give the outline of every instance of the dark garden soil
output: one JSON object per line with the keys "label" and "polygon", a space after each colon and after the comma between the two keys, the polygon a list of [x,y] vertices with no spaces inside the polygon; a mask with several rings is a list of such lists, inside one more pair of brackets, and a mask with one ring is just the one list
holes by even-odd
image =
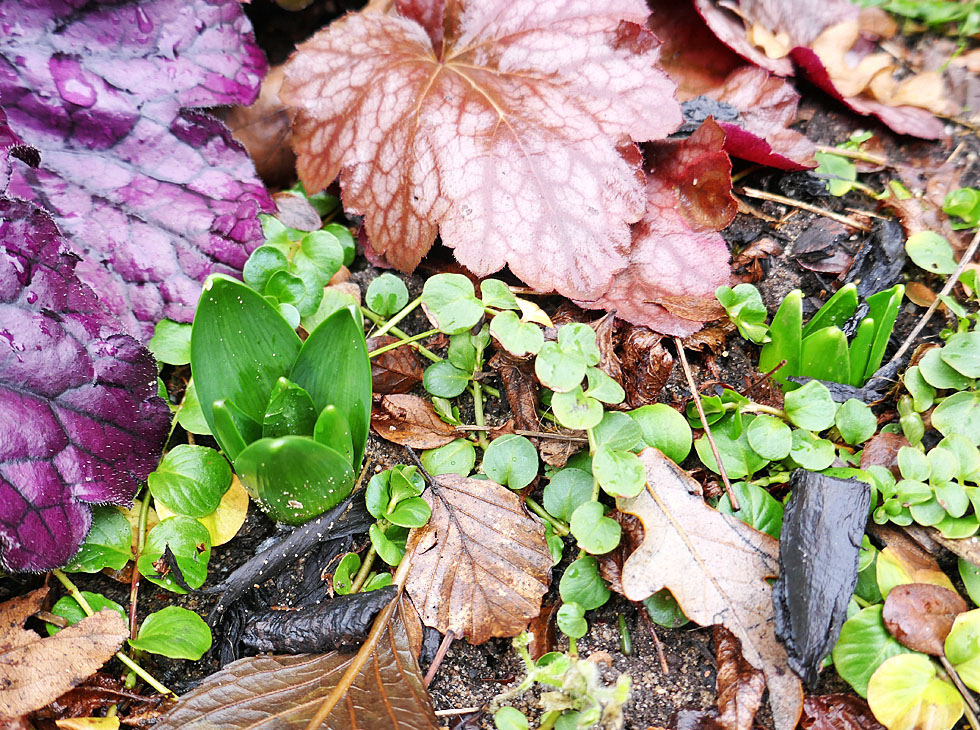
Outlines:
{"label": "dark garden soil", "polygon": [[[577,643],[581,656],[596,656],[609,675],[628,673],[632,679],[632,695],[626,714],[626,728],[674,727],[675,713],[682,708],[709,709],[715,705],[715,653],[710,629],[690,625],[677,629],[655,627],[640,616],[636,606],[618,596],[590,616],[590,632]],[[807,295],[804,318],[834,289],[835,274],[823,274],[803,268],[794,253],[794,243],[805,233],[816,237],[830,252],[860,248],[867,236],[859,231],[837,236],[823,218],[770,202],[750,201],[757,212],[741,212],[724,234],[735,254],[766,237],[777,241],[782,251],[736,271],[757,284],[771,313],[788,291],[799,287]],[[963,145],[957,154],[961,185],[978,184],[980,142],[974,134],[959,134],[949,143],[929,144],[896,137],[879,125],[855,116],[804,86],[800,90],[804,98],[798,129],[820,144],[839,144],[858,128],[870,128],[885,145],[889,159],[914,161],[928,171],[927,160],[938,169],[958,145]],[[506,639],[474,647],[458,640],[451,646],[430,688],[437,711],[481,707],[522,675],[521,662]],[[236,567],[255,554],[262,542],[276,534],[275,526],[253,507],[245,526],[231,542],[214,550],[204,591],[178,597],[143,581],[139,591],[140,616],[168,605],[183,605],[206,616],[218,597],[206,589],[219,583]],[[756,377],[757,348],[732,335],[722,346],[689,355],[698,382],[726,383],[740,390]],[[874,202],[857,192],[842,199],[809,195],[800,175],[764,169],[750,172],[737,184],[770,191],[847,214],[847,208],[875,211]],[[256,19],[260,42],[265,42],[275,62],[297,40],[328,20],[325,4],[315,3],[315,8],[293,16],[278,14],[273,18]],[[147,669],[180,694],[219,668],[218,646],[200,662],[171,661],[154,657],[146,658]],[[250,592],[248,606],[288,604],[303,575],[331,574],[329,561],[309,567],[301,556],[291,573]],[[409,460],[403,449],[372,435],[368,445],[369,470],[377,471]],[[75,575],[80,588],[100,592],[126,606],[130,584],[101,575]],[[678,406],[691,397],[677,365],[659,400]],[[887,358],[921,315],[922,309],[907,303],[900,316]],[[473,712],[442,717],[444,727],[493,727],[488,715]],[[20,576],[0,581],[0,601],[41,583],[42,577]],[[380,272],[358,257],[351,276],[363,287]],[[850,690],[831,669],[820,679],[819,693]],[[425,640],[422,663],[424,671],[440,641],[438,635]],[[633,645],[629,655],[624,654],[618,617],[623,616]],[[420,313],[402,326],[410,333],[427,328]],[[421,270],[409,281],[413,296],[420,290],[428,271]],[[491,424],[507,419],[506,405],[487,415]],[[756,720],[765,727],[772,727],[765,703]],[[548,606],[559,601],[555,584],[544,600]],[[365,546],[366,535],[337,551]],[[660,642],[667,671],[663,670],[656,642]],[[938,332],[941,317],[923,335]],[[683,466],[697,470],[696,456]],[[177,372],[170,375],[180,381],[187,373]],[[867,184],[881,187],[872,175]],[[249,12],[261,13],[261,2]],[[936,280],[923,281],[936,290]],[[775,224],[758,214],[778,220]]]}

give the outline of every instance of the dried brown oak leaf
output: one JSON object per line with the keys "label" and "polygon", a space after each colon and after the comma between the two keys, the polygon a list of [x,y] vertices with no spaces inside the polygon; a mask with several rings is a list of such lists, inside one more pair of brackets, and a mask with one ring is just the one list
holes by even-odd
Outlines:
{"label": "dried brown oak leaf", "polygon": [[[647,204],[637,143],[663,138],[681,123],[680,107],[673,97],[674,86],[656,66],[660,43],[644,26],[649,12],[643,0],[610,0],[596,5],[567,0],[450,0],[439,13],[439,2],[401,3],[401,14],[349,14],[301,45],[286,66],[281,98],[297,110],[292,132],[299,176],[308,190],[320,190],[340,175],[345,210],[362,216],[371,247],[403,272],[414,269],[439,234],[462,264],[481,277],[507,266],[529,286],[579,299],[595,299],[607,291],[614,276],[626,266],[631,244],[629,225],[641,218]],[[670,276],[654,268],[649,276]]]}
{"label": "dried brown oak leaf", "polygon": [[761,704],[765,686],[765,678],[763,673],[749,664],[743,657],[738,639],[726,628],[716,625],[713,630],[717,665],[718,713],[717,722],[724,730],[752,730],[757,712]]}
{"label": "dried brown oak leaf", "polygon": [[895,586],[889,593],[885,601],[882,617],[890,633],[903,645],[913,650],[936,656],[944,655],[944,642],[952,627],[956,616],[968,609],[966,601],[955,591],[934,584],[915,583]]}
{"label": "dried brown oak leaf", "polygon": [[[154,726],[156,730],[302,730],[312,724],[320,713],[327,713],[314,727],[326,730],[436,730],[439,726],[404,625],[409,609],[396,600],[383,610],[363,647],[356,653],[336,651],[321,655],[260,655],[235,661],[206,679],[197,687],[181,697],[177,706]],[[399,616],[392,619],[397,607]]]}
{"label": "dried brown oak leaf", "polygon": [[43,588],[10,600],[0,606],[0,719],[15,718],[47,705],[94,673],[113,656],[129,634],[125,621],[114,611],[106,609],[46,638],[22,627],[26,619],[41,609],[48,588]]}
{"label": "dried brown oak leaf", "polygon": [[[373,393],[384,394],[406,393],[423,380],[424,370],[416,351],[409,347],[398,347],[371,358],[372,384]],[[386,335],[379,337],[372,337],[367,339],[367,348],[369,352],[392,344],[398,341],[396,337]]]}
{"label": "dried brown oak leaf", "polygon": [[417,396],[402,394],[385,395],[376,403],[371,416],[371,424],[378,435],[389,441],[414,448],[427,449],[438,448],[460,437],[455,427],[441,420],[429,402]]}
{"label": "dried brown oak leaf", "polygon": [[406,579],[406,588],[424,623],[444,633],[449,630],[473,644],[480,644],[493,637],[509,637],[518,635],[541,610],[541,601],[549,585],[552,561],[545,539],[543,525],[528,514],[517,495],[509,489],[492,481],[471,479],[452,474],[436,476],[423,496],[433,513],[425,527],[411,531],[406,548],[406,559],[411,559],[411,568]]}
{"label": "dried brown oak leaf", "polygon": [[639,516],[644,528],[644,541],[623,565],[622,582],[627,599],[641,601],[662,588],[669,588],[687,617],[702,625],[723,625],[739,639],[745,660],[765,673],[776,730],[794,730],[799,719],[803,697],[801,683],[788,664],[786,651],[776,638],[771,589],[766,579],[778,574],[777,541],[730,516],[718,512],[704,503],[698,484],[656,449],[645,449],[640,455],[646,470],[648,488],[632,499],[617,499],[618,509]]}
{"label": "dried brown oak leaf", "polygon": [[728,247],[718,232],[731,222],[737,211],[737,204],[732,194],[730,158],[724,150],[725,133],[710,117],[686,140],[658,142],[647,146],[649,176],[647,184],[648,206],[642,221],[633,227],[633,244],[628,267],[618,275],[607,293],[595,302],[576,301],[586,308],[615,310],[616,316],[631,322],[646,325],[664,334],[687,336],[701,328],[702,322],[720,317],[723,312],[713,294],[717,287],[728,283],[730,275]]}

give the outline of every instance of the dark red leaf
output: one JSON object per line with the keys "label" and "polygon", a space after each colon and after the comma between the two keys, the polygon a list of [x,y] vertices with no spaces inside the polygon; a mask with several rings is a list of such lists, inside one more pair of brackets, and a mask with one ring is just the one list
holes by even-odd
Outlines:
{"label": "dark red leaf", "polygon": [[809,696],[804,699],[803,714],[800,724],[801,730],[885,730],[883,726],[876,720],[865,700],[852,694],[832,694],[820,696]]}
{"label": "dark red leaf", "polygon": [[965,600],[954,591],[942,586],[922,583],[898,585],[890,591],[885,601],[882,617],[890,633],[905,646],[913,650],[936,656],[944,655],[944,642],[951,629],[956,616],[969,609]]}
{"label": "dark red leaf", "polygon": [[[371,358],[373,392],[383,394],[407,393],[422,380],[424,371],[418,355],[414,349],[408,346],[403,346],[385,352]],[[390,336],[368,338],[367,347],[369,352],[396,342],[397,338]]]}

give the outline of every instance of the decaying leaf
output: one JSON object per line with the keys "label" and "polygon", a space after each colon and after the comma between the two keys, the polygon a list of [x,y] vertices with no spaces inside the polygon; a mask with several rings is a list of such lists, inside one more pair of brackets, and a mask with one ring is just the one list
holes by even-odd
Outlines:
{"label": "decaying leaf", "polygon": [[646,470],[648,488],[633,499],[617,499],[618,509],[637,515],[644,524],[644,541],[623,566],[622,581],[626,597],[636,602],[663,588],[669,588],[687,617],[702,625],[721,624],[740,640],[744,659],[765,673],[776,730],[794,730],[803,704],[801,682],[789,667],[786,651],[776,638],[771,589],[766,579],[777,574],[777,541],[734,518],[716,511],[704,503],[697,483],[656,449],[645,449],[640,455]]}
{"label": "decaying leaf", "polygon": [[626,402],[630,409],[658,402],[660,393],[665,385],[673,369],[674,363],[673,355],[662,345],[662,336],[644,327],[630,327],[624,334],[622,342],[622,353],[620,357],[622,373],[621,383],[626,394]]}
{"label": "decaying leaf", "polygon": [[877,721],[864,699],[852,694],[832,694],[819,696],[809,696],[804,699],[803,716],[800,723],[801,730],[885,730],[883,726]]}
{"label": "decaying leaf", "polygon": [[95,672],[112,657],[129,634],[128,626],[119,614],[107,608],[51,636],[44,637],[23,628],[24,621],[40,609],[48,588],[43,588],[0,604],[0,718],[15,718],[45,706]]}
{"label": "decaying leaf", "polygon": [[861,455],[860,465],[862,469],[872,465],[880,465],[890,470],[897,479],[901,479],[897,458],[898,453],[901,448],[910,444],[903,434],[882,432],[875,435],[866,443]]}
{"label": "decaying leaf", "polygon": [[[371,358],[372,380],[372,389],[374,393],[385,394],[397,394],[406,393],[422,381],[424,371],[418,355],[412,347],[402,346],[393,349]],[[367,340],[367,348],[369,352],[394,343],[398,338],[386,335],[381,337],[372,337]]]}
{"label": "decaying leaf", "polygon": [[659,43],[643,26],[649,11],[640,0],[618,0],[588,7],[567,0],[543,3],[532,0],[457,0],[444,5],[424,3],[395,4],[401,12],[347,15],[302,45],[286,66],[282,98],[298,110],[292,133],[300,177],[308,189],[320,190],[340,174],[346,211],[362,215],[371,246],[400,270],[413,270],[439,233],[461,263],[482,278],[506,265],[531,287],[581,299],[595,299],[607,291],[614,275],[624,267],[630,244],[629,224],[641,218],[645,203],[637,142],[664,138],[682,120],[670,80],[655,67]]}
{"label": "decaying leaf", "polygon": [[[886,545],[878,554],[878,585],[896,586],[901,584],[924,583],[946,587],[951,590],[956,590],[948,576],[943,572],[934,558],[902,530],[890,525],[869,524],[869,531]],[[882,594],[888,593],[883,587]]]}
{"label": "decaying leaf", "polygon": [[648,146],[649,175],[647,185],[648,205],[643,219],[633,227],[633,244],[628,267],[616,276],[611,288],[599,300],[575,302],[586,308],[615,310],[617,317],[672,335],[686,336],[699,329],[702,322],[721,315],[720,307],[714,297],[715,288],[728,282],[730,274],[728,247],[717,231],[728,225],[735,216],[737,207],[731,192],[731,160],[723,149],[725,134],[710,118],[690,138],[677,142],[664,142]]}
{"label": "decaying leaf", "polygon": [[503,392],[514,418],[514,426],[519,429],[540,431],[540,422],[537,414],[538,392],[538,383],[534,375],[533,366],[529,358],[517,358],[504,350],[500,350],[490,359],[489,366],[500,375]]}
{"label": "decaying leaf", "polygon": [[410,730],[435,730],[439,726],[402,621],[392,617],[399,602],[393,602],[380,613],[368,639],[358,653],[333,652],[322,655],[261,655],[236,661],[206,679],[196,688],[182,697],[178,705],[155,726],[156,730],[210,730],[217,727],[229,730],[302,730],[322,711],[328,712],[316,726],[323,729],[368,730],[395,728]]}
{"label": "decaying leaf", "polygon": [[905,646],[913,650],[936,656],[944,655],[944,642],[952,627],[956,616],[968,610],[967,602],[957,593],[945,587],[932,584],[913,583],[894,587],[889,593],[885,601],[882,617],[890,633]]}
{"label": "decaying leaf", "polygon": [[492,481],[471,479],[450,473],[435,477],[423,497],[432,509],[429,523],[409,534],[405,557],[413,562],[405,585],[424,623],[444,633],[450,630],[475,645],[492,638],[517,636],[541,610],[541,600],[548,587],[551,569],[551,556],[544,538],[544,526],[529,515],[514,492]]}
{"label": "decaying leaf", "polygon": [[833,648],[846,617],[847,607],[857,582],[859,551],[870,504],[871,493],[868,485],[856,479],[842,479],[799,469],[790,476],[792,495],[786,508],[779,540],[779,577],[773,588],[776,634],[789,651],[789,664],[812,688],[816,682],[821,662]]}
{"label": "decaying leaf", "polygon": [[439,419],[430,403],[420,397],[406,394],[385,395],[376,405],[371,415],[371,424],[378,435],[389,441],[414,448],[427,449],[438,448],[460,436],[453,426]]}
{"label": "decaying leaf", "polygon": [[751,730],[765,690],[765,678],[763,672],[751,666],[743,657],[738,639],[728,630],[717,624],[712,631],[716,649],[718,702],[718,712],[717,723],[725,730]]}
{"label": "decaying leaf", "polygon": [[35,724],[24,729],[26,730],[44,725],[38,720],[45,720],[63,723],[67,718],[90,718],[97,715],[102,715],[111,706],[126,703],[125,717],[128,725],[143,727],[147,721],[151,721],[162,715],[168,704],[168,698],[161,695],[146,697],[126,688],[122,678],[103,672],[98,672],[87,679],[46,706],[28,716]]}

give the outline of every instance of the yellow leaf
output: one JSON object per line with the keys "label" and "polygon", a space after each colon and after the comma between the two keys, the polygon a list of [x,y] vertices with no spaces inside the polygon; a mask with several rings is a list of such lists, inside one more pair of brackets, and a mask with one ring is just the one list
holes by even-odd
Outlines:
{"label": "yellow leaf", "polygon": [[116,716],[111,717],[94,717],[66,718],[54,720],[57,727],[67,730],[117,730],[120,726],[119,718]]}
{"label": "yellow leaf", "polygon": [[890,730],[950,730],[963,713],[963,701],[955,686],[938,677],[936,665],[924,654],[908,653],[891,657],[881,664],[869,680],[867,698],[869,706],[877,719]]}
{"label": "yellow leaf", "polygon": [[536,303],[520,298],[515,298],[520,309],[522,322],[531,322],[539,324],[545,327],[552,327],[554,326],[550,318]]}
{"label": "yellow leaf", "polygon": [[[249,502],[248,494],[241,484],[237,475],[233,475],[231,485],[222,498],[217,509],[210,514],[197,519],[210,533],[213,546],[219,546],[231,540],[238,532],[245,520]],[[157,514],[161,520],[177,514],[158,499],[154,501]]]}

